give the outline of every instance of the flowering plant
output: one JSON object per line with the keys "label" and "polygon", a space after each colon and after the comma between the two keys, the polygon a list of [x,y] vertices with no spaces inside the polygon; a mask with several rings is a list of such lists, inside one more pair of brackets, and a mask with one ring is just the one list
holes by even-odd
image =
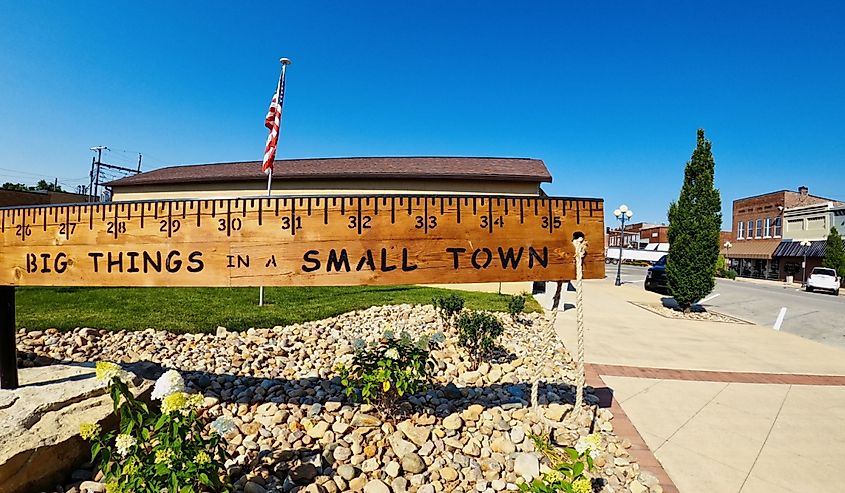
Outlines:
{"label": "flowering plant", "polygon": [[206,429],[206,423],[197,413],[203,402],[202,395],[186,393],[184,381],[177,371],[171,370],[162,375],[155,384],[152,397],[162,401],[160,413],[150,409],[145,403],[136,399],[124,381],[129,376],[117,364],[99,361],[96,369],[97,379],[110,382],[109,390],[113,403],[114,414],[120,418],[118,430],[103,434],[98,424],[85,423],[80,426],[81,437],[92,442],[92,461],[98,463],[103,474],[107,493],[128,492],[155,492],[165,491],[183,493],[198,491],[228,492],[232,490],[227,478],[221,472],[227,455],[224,436],[233,430],[235,424],[229,419],[220,417]]}
{"label": "flowering plant", "polygon": [[593,468],[593,458],[598,454],[594,451],[600,444],[600,435],[594,434],[580,438],[576,443],[575,447],[565,447],[561,449],[553,446],[545,435],[530,435],[536,449],[551,463],[551,470],[543,474],[541,478],[535,479],[529,483],[523,483],[518,485],[520,492],[543,493],[563,492],[568,493],[591,493],[593,489],[591,480],[585,473]]}
{"label": "flowering plant", "polygon": [[431,355],[431,350],[437,348],[444,340],[443,334],[439,333],[414,340],[406,331],[398,337],[390,330],[386,330],[381,338],[367,346],[362,339],[354,342],[355,351],[350,366],[340,364],[337,369],[348,397],[355,397],[375,406],[384,416],[394,412],[399,400],[409,394],[413,394],[424,388],[437,365]]}

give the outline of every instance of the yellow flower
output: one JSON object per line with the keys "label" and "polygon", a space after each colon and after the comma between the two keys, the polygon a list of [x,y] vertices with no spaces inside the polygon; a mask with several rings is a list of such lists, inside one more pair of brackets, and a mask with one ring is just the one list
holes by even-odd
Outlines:
{"label": "yellow flower", "polygon": [[118,483],[115,481],[111,481],[105,485],[105,489],[106,493],[116,493],[119,491],[118,487]]}
{"label": "yellow flower", "polygon": [[563,475],[557,470],[552,470],[545,474],[545,480],[550,483],[555,483],[564,479]]}
{"label": "yellow flower", "polygon": [[156,451],[154,462],[157,464],[169,464],[172,459],[173,455],[173,451],[169,449],[164,450],[160,450]]}
{"label": "yellow flower", "polygon": [[193,409],[198,409],[202,407],[204,403],[204,398],[202,394],[197,393],[195,394],[190,394],[187,401],[187,406]]}
{"label": "yellow flower", "polygon": [[123,465],[122,471],[122,475],[131,477],[139,471],[139,466],[137,462],[132,460]]}
{"label": "yellow flower", "polygon": [[383,391],[386,392],[390,390],[391,385],[389,381],[384,381],[383,384]]}
{"label": "yellow flower", "polygon": [[80,434],[84,440],[90,440],[99,435],[101,429],[99,424],[91,423],[82,423],[80,426]]}
{"label": "yellow flower", "polygon": [[164,414],[170,414],[174,412],[178,412],[186,416],[192,409],[196,409],[201,407],[204,401],[202,394],[188,394],[184,392],[175,392],[168,395],[162,399],[162,404],[161,409]]}
{"label": "yellow flower", "polygon": [[207,464],[210,462],[210,458],[206,452],[205,451],[201,451],[196,454],[194,461],[197,464]]}
{"label": "yellow flower", "polygon": [[95,372],[97,381],[111,382],[113,378],[123,379],[126,378],[126,372],[121,369],[121,367],[114,363],[110,362],[106,362],[97,362]]}
{"label": "yellow flower", "polygon": [[573,492],[576,493],[590,493],[593,491],[591,482],[587,477],[582,477],[572,482]]}

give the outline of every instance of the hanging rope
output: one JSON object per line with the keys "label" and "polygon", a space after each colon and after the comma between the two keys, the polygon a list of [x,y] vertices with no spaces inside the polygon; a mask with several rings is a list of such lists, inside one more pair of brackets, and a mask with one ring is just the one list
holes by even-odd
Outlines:
{"label": "hanging rope", "polygon": [[575,286],[576,294],[576,317],[577,339],[577,370],[575,412],[580,412],[583,402],[583,397],[585,381],[585,341],[583,313],[583,260],[586,253],[586,243],[583,237],[572,240],[575,247],[576,275],[576,282]]}
{"label": "hanging rope", "polygon": [[[576,400],[573,416],[577,416],[580,412],[583,401],[583,393],[585,381],[584,362],[584,333],[583,310],[583,259],[586,254],[587,244],[582,236],[573,240],[573,244],[575,248],[576,278],[575,282],[576,296],[576,321],[578,337],[577,359]],[[555,324],[558,312],[558,306],[553,306],[552,314],[543,332],[543,339],[551,343],[544,345],[538,357],[538,361],[545,361],[553,357],[557,347],[560,342],[555,331]],[[538,403],[539,381],[542,376],[539,365],[532,385],[531,396],[531,405],[537,420],[550,428],[562,428],[566,423],[550,421],[541,411]]]}

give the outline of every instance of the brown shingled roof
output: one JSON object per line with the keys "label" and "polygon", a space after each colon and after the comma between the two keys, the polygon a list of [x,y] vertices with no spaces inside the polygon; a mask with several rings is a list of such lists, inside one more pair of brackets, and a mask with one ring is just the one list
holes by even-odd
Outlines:
{"label": "brown shingled roof", "polygon": [[[352,157],[342,158],[287,159],[275,161],[274,179],[343,179],[366,178],[400,178],[423,179],[430,178],[475,179],[506,181],[551,182],[552,178],[542,160],[521,158],[455,157]],[[108,183],[107,186],[120,186],[168,183],[239,181],[265,180],[267,176],[262,173],[260,161],[190,165],[167,167],[127,177]]]}

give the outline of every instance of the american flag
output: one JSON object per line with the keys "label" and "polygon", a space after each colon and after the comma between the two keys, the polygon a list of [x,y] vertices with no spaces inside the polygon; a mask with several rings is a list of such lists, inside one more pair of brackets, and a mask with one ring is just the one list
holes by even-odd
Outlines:
{"label": "american flag", "polygon": [[263,172],[266,174],[272,173],[277,148],[280,125],[284,95],[284,73],[282,73],[279,82],[276,93],[273,97],[267,114],[265,118],[265,126],[269,129],[269,133],[266,144],[262,167]]}

